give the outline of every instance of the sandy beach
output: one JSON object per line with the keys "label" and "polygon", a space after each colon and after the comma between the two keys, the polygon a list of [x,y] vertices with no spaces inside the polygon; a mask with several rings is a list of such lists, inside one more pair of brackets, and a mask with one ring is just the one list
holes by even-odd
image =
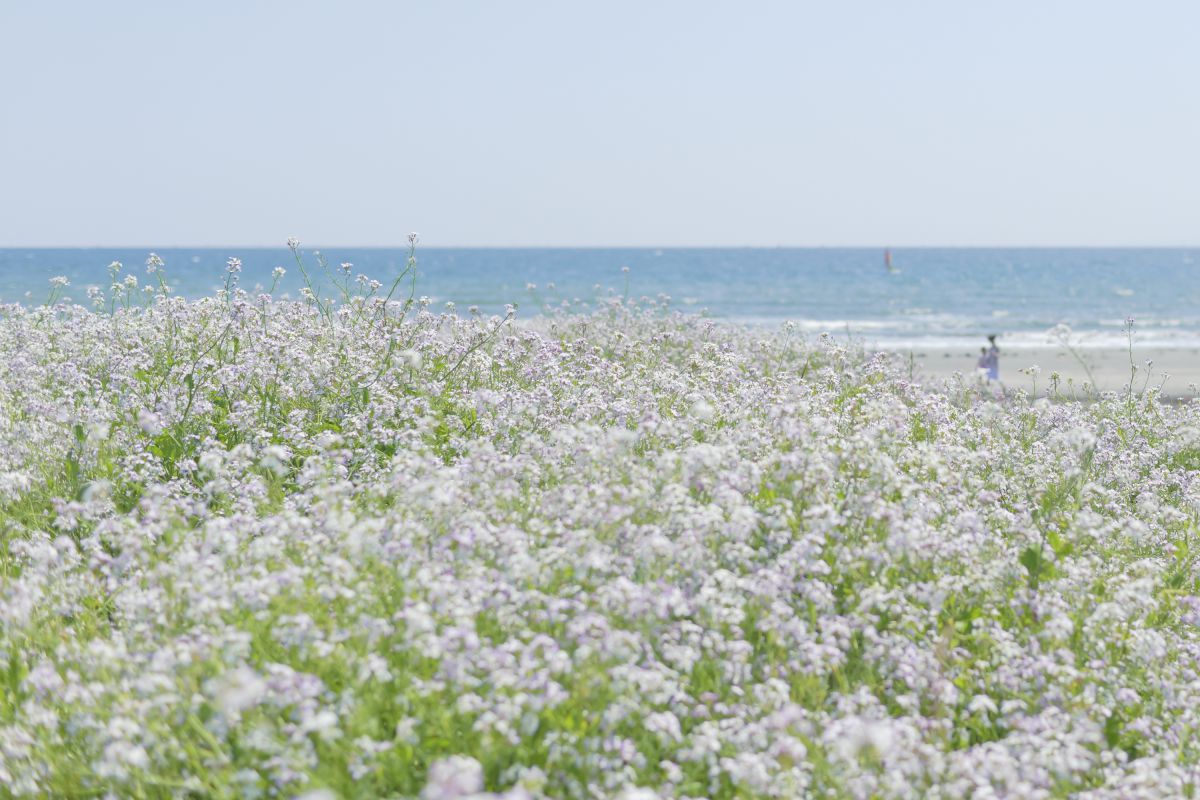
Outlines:
{"label": "sandy beach", "polygon": [[[1070,381],[1081,394],[1083,385],[1093,378],[1099,391],[1122,391],[1129,382],[1131,373],[1130,354],[1127,349],[1088,348],[1077,351],[1091,373],[1091,379],[1080,361],[1064,349],[1047,347],[1002,347],[1000,362],[1000,382],[1007,388],[1033,390],[1036,377],[1027,371],[1037,366],[1036,386],[1039,393],[1050,385],[1051,374],[1057,372],[1060,377],[1060,389],[1070,394]],[[1137,368],[1135,375],[1135,390],[1147,384],[1151,387],[1162,385],[1162,397],[1175,400],[1197,397],[1196,384],[1200,384],[1200,349],[1138,347],[1135,342],[1133,361]],[[907,361],[911,358],[915,375],[943,379],[958,373],[974,379],[979,351],[918,349],[899,353]]]}

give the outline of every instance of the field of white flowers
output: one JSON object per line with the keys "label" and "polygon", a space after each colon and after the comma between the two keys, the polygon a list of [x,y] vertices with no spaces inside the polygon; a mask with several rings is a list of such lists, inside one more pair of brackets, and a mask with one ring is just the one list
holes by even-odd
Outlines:
{"label": "field of white flowers", "polygon": [[91,309],[63,303],[0,307],[0,795],[68,797],[727,798],[1191,797],[1200,778],[1200,569],[1200,408],[1122,394],[1088,404],[988,394],[964,383],[924,389],[888,359],[780,332],[749,331],[614,296],[586,311],[565,309],[528,322],[430,307],[406,281],[390,289],[344,275],[337,304],[309,291],[293,302],[238,289],[233,261],[227,291],[193,302],[138,288],[122,272]]}

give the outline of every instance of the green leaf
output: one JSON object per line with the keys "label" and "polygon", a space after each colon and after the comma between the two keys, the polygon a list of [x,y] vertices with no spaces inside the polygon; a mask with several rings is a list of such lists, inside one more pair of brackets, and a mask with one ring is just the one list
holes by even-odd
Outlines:
{"label": "green leaf", "polygon": [[1036,590],[1042,578],[1051,578],[1053,571],[1053,565],[1045,559],[1041,546],[1035,547],[1028,547],[1022,553],[1019,559],[1020,563],[1025,567],[1028,573],[1029,586]]}

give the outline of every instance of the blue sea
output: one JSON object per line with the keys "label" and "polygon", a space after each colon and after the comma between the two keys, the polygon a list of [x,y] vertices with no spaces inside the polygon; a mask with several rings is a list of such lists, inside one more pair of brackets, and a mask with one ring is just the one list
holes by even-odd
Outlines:
{"label": "blue sea", "polygon": [[[881,249],[455,249],[421,248],[417,252],[419,275],[417,292],[441,304],[452,300],[461,310],[475,304],[490,312],[515,302],[524,318],[565,301],[594,304],[611,295],[652,298],[667,294],[678,309],[752,325],[778,325],[790,319],[806,332],[849,336],[878,347],[975,348],[985,334],[999,333],[1009,345],[1051,346],[1045,331],[1062,322],[1071,326],[1083,346],[1123,346],[1125,319],[1134,317],[1137,340],[1143,346],[1200,348],[1200,249],[892,249],[892,271],[888,271]],[[108,287],[108,265],[116,260],[145,283],[148,248],[56,249],[0,249],[0,302],[43,303],[52,275],[69,278],[68,296],[85,305],[87,286]],[[289,271],[276,293],[298,294],[300,274],[286,247],[267,249],[237,248],[157,249],[177,294],[192,297],[210,293],[223,283],[227,258],[242,259],[241,286],[270,285],[272,268],[282,265]],[[354,271],[387,283],[406,263],[405,249],[322,248],[329,265],[352,262]],[[304,250],[310,272],[318,271],[312,250]]]}

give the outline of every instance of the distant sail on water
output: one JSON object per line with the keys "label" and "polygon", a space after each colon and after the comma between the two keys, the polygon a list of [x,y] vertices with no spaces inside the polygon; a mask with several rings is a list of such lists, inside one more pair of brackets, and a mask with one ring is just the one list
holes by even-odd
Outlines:
{"label": "distant sail on water", "polygon": [[893,273],[899,271],[893,264],[890,248],[885,248],[884,255],[884,264],[889,273]]}

